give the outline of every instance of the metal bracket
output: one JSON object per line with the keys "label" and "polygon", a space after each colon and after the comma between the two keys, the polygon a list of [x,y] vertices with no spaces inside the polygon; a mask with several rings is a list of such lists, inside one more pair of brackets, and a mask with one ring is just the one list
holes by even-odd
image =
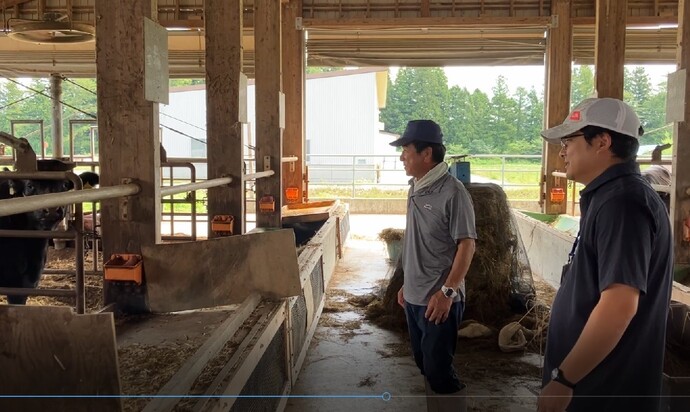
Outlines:
{"label": "metal bracket", "polygon": [[301,17],[296,17],[295,22],[295,29],[299,31],[304,29],[303,24],[303,18]]}
{"label": "metal bracket", "polygon": [[[129,210],[130,206],[128,201],[130,196],[124,196],[119,198],[119,203],[120,219],[126,221],[130,220],[130,215]],[[129,184],[133,183],[133,178],[122,178],[120,182],[122,184]]]}
{"label": "metal bracket", "polygon": [[264,163],[263,169],[264,171],[268,171],[272,170],[271,165],[271,156],[267,156],[269,155],[263,157]]}
{"label": "metal bracket", "polygon": [[551,18],[551,24],[550,28],[558,28],[559,26],[559,16],[557,15],[552,15]]}

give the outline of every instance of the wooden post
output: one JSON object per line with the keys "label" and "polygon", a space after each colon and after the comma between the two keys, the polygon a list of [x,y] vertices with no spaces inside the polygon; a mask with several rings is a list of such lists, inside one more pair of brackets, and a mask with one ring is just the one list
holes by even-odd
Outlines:
{"label": "wooden post", "polygon": [[[63,142],[62,119],[62,76],[58,73],[53,73],[50,78],[52,105],[52,136],[53,158],[58,159],[63,157]],[[74,142],[72,142],[73,148],[74,146]]]}
{"label": "wooden post", "polygon": [[595,68],[596,76],[595,80],[597,97],[609,97],[623,99],[624,81],[625,43],[627,11],[627,0],[596,0]]}
{"label": "wooden post", "polygon": [[683,121],[675,122],[673,142],[672,178],[671,215],[673,224],[675,264],[690,264],[690,200],[686,192],[690,185],[690,163],[688,159],[690,155],[690,13],[690,5],[688,0],[679,0],[679,16],[677,62],[677,70],[684,70],[683,74],[685,78],[684,90],[679,91],[684,99]]}
{"label": "wooden post", "polygon": [[[554,22],[548,33],[546,98],[546,127],[552,127],[561,124],[568,115],[570,104],[572,45],[571,0],[555,0],[552,7]],[[567,179],[553,177],[551,172],[563,169],[564,163],[559,154],[561,146],[544,142],[543,168],[544,189],[542,203],[544,213],[553,214],[562,214],[567,212]],[[551,203],[550,194],[553,188],[563,188],[566,196],[562,203]]]}
{"label": "wooden post", "polygon": [[[303,181],[304,149],[304,102],[305,80],[305,41],[304,30],[297,26],[297,19],[302,17],[302,0],[293,0],[283,6],[282,27],[283,89],[285,93],[285,128],[283,132],[283,156],[297,156],[298,160],[293,163],[287,163],[282,166],[283,178],[283,188],[286,194],[283,203],[301,203],[305,197]],[[298,198],[294,200],[287,199],[287,192],[295,190],[298,194]]]}
{"label": "wooden post", "polygon": [[245,218],[243,172],[243,144],[241,112],[246,113],[246,102],[240,101],[241,91],[242,50],[243,1],[206,0],[204,9],[206,56],[206,99],[208,179],[229,176],[234,177],[232,185],[208,189],[209,237],[215,237],[210,225],[214,215],[234,215],[234,232],[240,234],[243,230]]}
{"label": "wooden post", "polygon": [[[259,179],[256,183],[256,196],[257,200],[256,211],[256,221],[257,227],[281,227],[282,183],[282,130],[284,126],[283,108],[284,102],[281,91],[281,3],[274,0],[255,0],[254,7],[255,28],[256,130],[256,150],[257,172],[269,169],[276,173],[272,176]],[[271,197],[274,201],[274,211],[261,212],[262,198],[266,201]]]}
{"label": "wooden post", "polygon": [[[131,253],[140,254],[142,246],[155,244],[160,241],[161,214],[160,183],[159,116],[158,104],[150,94],[152,82],[164,86],[159,97],[167,98],[167,33],[150,19],[156,16],[156,0],[97,0],[95,7],[97,32],[106,34],[96,38],[97,80],[102,87],[98,87],[98,119],[100,150],[101,186],[117,185],[131,179],[142,187],[138,195],[120,199],[106,200],[102,202],[101,222],[103,234],[103,249],[105,260],[113,253]],[[106,304],[117,301],[119,309],[126,311],[145,311],[145,290],[121,289],[116,283],[106,282],[104,289]],[[145,44],[145,36],[150,39],[149,34],[159,29],[163,31],[164,38],[158,30],[158,41],[163,43],[150,48]],[[151,71],[151,63],[157,64],[158,70]],[[166,59],[163,64],[162,53]]]}

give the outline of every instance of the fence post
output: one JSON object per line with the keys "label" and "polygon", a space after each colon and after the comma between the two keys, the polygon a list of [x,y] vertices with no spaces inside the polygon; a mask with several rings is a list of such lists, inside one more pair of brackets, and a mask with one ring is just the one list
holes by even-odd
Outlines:
{"label": "fence post", "polygon": [[505,156],[501,156],[502,163],[501,166],[501,187],[504,188],[505,188],[505,163],[506,159]]}

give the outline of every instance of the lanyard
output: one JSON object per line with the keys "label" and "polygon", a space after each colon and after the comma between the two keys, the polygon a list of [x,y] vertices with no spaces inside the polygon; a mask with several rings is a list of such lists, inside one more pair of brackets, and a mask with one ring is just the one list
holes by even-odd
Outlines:
{"label": "lanyard", "polygon": [[578,231],[574,242],[571,250],[569,254],[568,255],[568,262],[566,263],[570,264],[572,261],[575,255],[579,241],[580,237],[580,232]]}

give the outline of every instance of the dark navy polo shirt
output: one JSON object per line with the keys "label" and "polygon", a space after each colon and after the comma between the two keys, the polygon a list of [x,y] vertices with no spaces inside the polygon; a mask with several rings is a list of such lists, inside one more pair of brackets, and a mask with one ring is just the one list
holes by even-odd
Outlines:
{"label": "dark navy polo shirt", "polygon": [[551,370],[559,366],[574,346],[603,291],[614,283],[625,284],[640,290],[638,310],[618,344],[602,362],[577,384],[569,411],[658,411],[661,388],[666,325],[672,284],[673,245],[669,217],[665,207],[659,196],[641,176],[637,164],[632,162],[616,164],[594,179],[581,193],[581,214],[579,240],[571,266],[564,276],[553,305],[550,319],[544,369],[543,384],[549,383]]}

